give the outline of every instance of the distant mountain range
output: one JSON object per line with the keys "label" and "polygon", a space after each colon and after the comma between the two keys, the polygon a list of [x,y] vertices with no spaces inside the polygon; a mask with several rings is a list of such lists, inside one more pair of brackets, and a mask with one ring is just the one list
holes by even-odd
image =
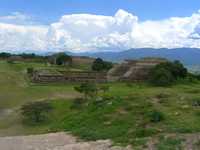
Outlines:
{"label": "distant mountain range", "polygon": [[159,49],[147,48],[142,48],[140,49],[132,49],[124,51],[118,52],[104,52],[88,53],[90,52],[84,53],[69,53],[70,55],[83,56],[95,57],[99,57],[105,60],[116,62],[118,62],[122,61],[126,59],[137,59],[145,57],[161,57],[166,58],[170,60],[180,60],[183,64],[188,66],[193,65],[191,66],[198,65],[200,66],[200,49],[194,48],[183,48],[169,49],[163,48]]}

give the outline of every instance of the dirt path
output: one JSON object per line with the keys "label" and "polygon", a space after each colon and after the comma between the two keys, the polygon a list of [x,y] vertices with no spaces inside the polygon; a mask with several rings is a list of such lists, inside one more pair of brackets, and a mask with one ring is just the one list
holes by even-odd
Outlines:
{"label": "dirt path", "polygon": [[99,141],[93,142],[83,142],[79,141],[74,137],[70,135],[68,135],[64,133],[50,133],[52,134],[36,135],[25,136],[5,137],[0,137],[0,149],[3,150],[131,150],[130,146],[126,148],[118,147],[112,147],[112,142],[108,140]]}

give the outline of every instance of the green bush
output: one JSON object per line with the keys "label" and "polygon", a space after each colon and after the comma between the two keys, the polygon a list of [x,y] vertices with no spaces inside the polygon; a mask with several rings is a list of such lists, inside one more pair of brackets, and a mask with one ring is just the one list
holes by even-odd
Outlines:
{"label": "green bush", "polygon": [[33,74],[34,70],[34,68],[30,67],[28,68],[27,69],[27,73],[29,74]]}
{"label": "green bush", "polygon": [[79,86],[75,86],[74,88],[77,92],[82,93],[84,94],[84,98],[85,100],[93,97],[97,96],[98,90],[97,86],[95,85],[97,84],[91,83],[83,83]]}
{"label": "green bush", "polygon": [[47,119],[46,114],[49,112],[53,109],[52,105],[49,102],[45,101],[39,101],[37,102],[31,102],[26,104],[21,107],[21,113],[24,117],[24,118],[27,122],[28,120],[30,124],[32,122],[34,123],[38,123],[42,122]]}
{"label": "green bush", "polygon": [[161,121],[164,120],[164,117],[162,113],[158,111],[153,111],[149,113],[149,115],[150,121],[156,123]]}
{"label": "green bush", "polygon": [[85,100],[81,98],[77,98],[75,99],[74,99],[72,104],[71,107],[73,109],[77,109],[81,108],[81,107],[85,102]]}
{"label": "green bush", "polygon": [[158,86],[167,86],[172,84],[175,80],[175,79],[172,74],[171,72],[164,68],[154,68],[151,72],[149,80],[151,84]]}
{"label": "green bush", "polygon": [[62,53],[58,54],[58,56],[56,58],[56,64],[59,65],[71,65],[72,63],[72,57],[64,53]]}
{"label": "green bush", "polygon": [[162,86],[166,86],[170,85],[176,81],[180,79],[185,79],[187,76],[188,75],[187,70],[179,61],[176,61],[172,62],[168,62],[162,63],[158,65],[157,65],[150,71],[149,78],[150,83],[154,84],[152,85]]}
{"label": "green bush", "polygon": [[100,58],[98,58],[93,62],[92,66],[92,70],[95,71],[106,71],[110,70],[113,66],[111,62],[104,61]]}
{"label": "green bush", "polygon": [[200,100],[198,99],[194,100],[193,99],[192,106],[199,107],[200,107]]}

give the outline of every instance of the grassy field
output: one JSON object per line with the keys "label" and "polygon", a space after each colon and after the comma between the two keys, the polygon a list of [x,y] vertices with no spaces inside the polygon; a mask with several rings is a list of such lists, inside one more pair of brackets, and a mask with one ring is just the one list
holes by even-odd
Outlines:
{"label": "grassy field", "polygon": [[[61,131],[68,131],[86,140],[111,139],[116,143],[124,145],[131,144],[135,146],[144,145],[151,137],[155,137],[160,141],[157,145],[158,149],[164,150],[167,149],[174,149],[174,147],[179,147],[182,140],[176,136],[172,138],[165,138],[166,135],[177,134],[195,133],[200,132],[200,106],[193,106],[200,101],[200,82],[179,84],[169,87],[162,88],[160,87],[153,87],[144,83],[135,83],[131,84],[123,83],[109,83],[110,91],[105,94],[101,93],[103,99],[99,100],[91,100],[88,102],[81,104],[74,103],[74,99],[81,96],[81,95],[73,90],[74,84],[56,84],[42,85],[30,83],[26,75],[26,68],[29,67],[46,68],[45,64],[33,63],[22,63],[10,64],[0,60],[0,136],[15,135],[34,134]],[[49,115],[49,120],[39,125],[31,126],[23,125],[19,111],[20,106],[30,101],[37,101],[40,100],[50,100],[54,108],[53,110]],[[152,121],[152,112],[159,112],[162,116],[162,120],[158,122]]]}

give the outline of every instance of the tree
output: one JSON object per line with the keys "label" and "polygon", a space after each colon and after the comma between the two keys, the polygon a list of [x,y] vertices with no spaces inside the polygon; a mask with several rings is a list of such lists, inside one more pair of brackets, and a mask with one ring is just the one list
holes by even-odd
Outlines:
{"label": "tree", "polygon": [[74,87],[74,88],[77,92],[85,94],[84,95],[84,99],[86,100],[91,97],[93,97],[97,95],[98,91],[96,84],[90,83],[83,83],[79,86]]}
{"label": "tree", "polygon": [[181,62],[177,60],[175,61],[174,61],[173,65],[172,70],[171,70],[173,75],[176,79],[181,78],[185,78],[187,75],[187,69],[182,65],[184,64],[179,63]]}
{"label": "tree", "polygon": [[187,70],[179,61],[176,61],[172,62],[167,62],[156,65],[150,72],[149,77],[151,83],[155,85],[162,86],[164,86],[172,84],[172,83],[180,78],[185,78],[188,74]]}
{"label": "tree", "polygon": [[31,75],[34,73],[34,68],[33,67],[29,67],[28,69],[27,67],[27,72],[30,76]]}
{"label": "tree", "polygon": [[11,57],[11,54],[9,53],[3,52],[1,53],[0,54],[0,58],[5,58],[3,59]]}
{"label": "tree", "polygon": [[46,119],[46,114],[52,110],[53,109],[50,103],[46,101],[39,101],[37,102],[31,102],[26,104],[21,107],[21,114],[27,119],[35,123],[37,123],[41,122]]}
{"label": "tree", "polygon": [[158,67],[155,68],[151,71],[149,80],[153,85],[160,86],[167,86],[173,83],[175,79],[174,78],[171,72],[168,70],[164,68],[158,68],[160,67],[156,68]]}
{"label": "tree", "polygon": [[71,56],[67,55],[64,53],[60,53],[56,58],[56,64],[59,65],[67,65],[65,64],[71,65],[72,64],[72,60]]}
{"label": "tree", "polygon": [[32,54],[27,53],[23,53],[18,56],[20,56],[24,59],[33,59],[37,57],[40,57],[36,55],[37,54],[31,53]]}
{"label": "tree", "polygon": [[111,62],[107,62],[102,60],[101,58],[97,58],[93,63],[92,66],[92,70],[95,71],[107,71],[113,67],[111,66],[113,66]]}

